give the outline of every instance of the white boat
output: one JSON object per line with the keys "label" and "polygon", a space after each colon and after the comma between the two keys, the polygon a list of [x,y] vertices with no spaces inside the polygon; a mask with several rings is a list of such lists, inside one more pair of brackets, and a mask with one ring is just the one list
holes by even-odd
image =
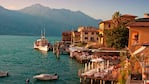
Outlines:
{"label": "white boat", "polygon": [[41,31],[41,38],[36,40],[34,43],[34,49],[37,49],[42,51],[46,51],[46,52],[50,50],[52,50],[52,44],[49,43],[45,36],[45,32],[43,35]]}
{"label": "white boat", "polygon": [[35,79],[40,80],[57,80],[58,79],[58,75],[56,74],[42,74],[38,75],[32,77]]}
{"label": "white boat", "polygon": [[0,71],[0,77],[4,77],[8,76],[8,72]]}

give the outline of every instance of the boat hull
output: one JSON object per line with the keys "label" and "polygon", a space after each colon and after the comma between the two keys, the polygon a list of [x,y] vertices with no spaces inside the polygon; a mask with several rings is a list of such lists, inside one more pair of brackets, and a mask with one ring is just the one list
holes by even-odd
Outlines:
{"label": "boat hull", "polygon": [[43,51],[47,51],[45,52],[49,51],[49,50],[48,46],[36,46],[34,43],[34,49],[37,49]]}
{"label": "boat hull", "polygon": [[6,72],[0,71],[0,77],[7,77],[8,76],[8,72]]}
{"label": "boat hull", "polygon": [[34,79],[47,81],[50,80],[57,80],[58,79],[58,75],[45,74],[41,74],[39,75],[33,76]]}

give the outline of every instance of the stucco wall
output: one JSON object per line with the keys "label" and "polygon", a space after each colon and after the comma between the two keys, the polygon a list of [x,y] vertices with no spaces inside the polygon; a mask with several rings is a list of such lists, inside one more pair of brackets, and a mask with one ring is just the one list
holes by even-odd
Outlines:
{"label": "stucco wall", "polygon": [[133,38],[133,34],[138,32],[139,36],[138,37],[138,44],[140,44],[148,42],[149,44],[149,27],[133,27],[129,28],[129,46],[130,48],[133,44],[132,40]]}

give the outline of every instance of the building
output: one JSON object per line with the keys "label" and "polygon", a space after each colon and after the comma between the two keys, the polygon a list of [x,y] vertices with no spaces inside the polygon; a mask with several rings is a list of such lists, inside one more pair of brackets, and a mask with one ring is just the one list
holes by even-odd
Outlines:
{"label": "building", "polygon": [[99,23],[99,33],[101,37],[100,38],[100,42],[99,43],[103,45],[107,45],[104,43],[106,43],[104,38],[107,38],[105,37],[104,36],[104,31],[110,29],[112,29],[112,20],[105,20],[107,21],[103,21]]}
{"label": "building", "polygon": [[132,49],[137,50],[133,47],[137,47],[135,46],[137,45],[145,43],[148,43],[149,41],[149,37],[148,39],[149,33],[149,14],[145,14],[144,17],[145,18],[140,18],[135,20],[135,22],[134,22],[128,26],[129,30],[129,43],[128,47]]}
{"label": "building", "polygon": [[97,28],[93,27],[88,27],[80,26],[82,27],[78,27],[78,32],[80,32],[80,41],[83,43],[94,42],[98,42],[99,37],[98,39],[99,35],[99,30]]}
{"label": "building", "polygon": [[65,31],[67,32],[63,32],[62,35],[62,41],[66,42],[71,43],[71,32],[69,31]]}
{"label": "building", "polygon": [[[105,38],[104,33],[105,30],[109,30],[114,28],[113,25],[114,21],[113,23],[113,20],[105,20],[107,21],[103,21],[98,24],[99,25],[99,29],[100,33],[99,33],[101,37],[102,35],[101,42],[100,43],[106,46],[106,38],[105,40],[106,36]],[[121,20],[119,20],[123,23],[125,23],[125,26],[129,25],[130,23],[135,21],[135,19],[137,16],[126,14],[125,14],[121,16],[120,17]],[[127,24],[126,25],[126,23],[127,23]]]}
{"label": "building", "polygon": [[[149,14],[146,14],[145,12],[144,17],[145,18],[141,18],[134,20],[136,21],[132,23],[128,26],[129,30],[129,42],[128,46],[131,51],[132,53],[133,51],[133,55],[137,57],[135,58],[138,59],[138,60],[141,65],[140,64],[141,68],[139,69],[141,69],[139,73],[142,73],[142,81],[143,79],[146,83],[147,80],[149,80],[149,66],[148,68],[149,64],[149,40],[148,35],[149,37]],[[137,58],[140,57],[141,57],[141,59]],[[134,65],[134,67],[136,66],[138,65]]]}
{"label": "building", "polygon": [[80,32],[76,31],[72,31],[71,37],[72,39],[71,40],[71,44],[75,44],[74,45],[78,43],[80,43]]}
{"label": "building", "polygon": [[107,21],[103,21],[99,23],[99,26],[100,30],[111,29],[112,29],[112,20],[105,20]]}

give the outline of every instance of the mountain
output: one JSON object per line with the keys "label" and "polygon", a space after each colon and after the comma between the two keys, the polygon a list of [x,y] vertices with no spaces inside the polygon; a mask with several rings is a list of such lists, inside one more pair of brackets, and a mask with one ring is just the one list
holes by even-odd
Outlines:
{"label": "mountain", "polygon": [[91,17],[85,14],[80,11],[76,11],[76,12],[66,9],[52,9],[48,7],[45,7],[39,4],[35,4],[35,5],[30,6],[22,9],[20,10],[15,11],[6,9],[2,7],[0,7],[0,34],[20,35],[40,35],[40,31],[45,28],[46,30],[46,35],[49,36],[60,36],[63,31],[69,31],[73,29],[77,29],[78,26],[93,26],[97,27],[99,22],[101,21],[94,19]]}

